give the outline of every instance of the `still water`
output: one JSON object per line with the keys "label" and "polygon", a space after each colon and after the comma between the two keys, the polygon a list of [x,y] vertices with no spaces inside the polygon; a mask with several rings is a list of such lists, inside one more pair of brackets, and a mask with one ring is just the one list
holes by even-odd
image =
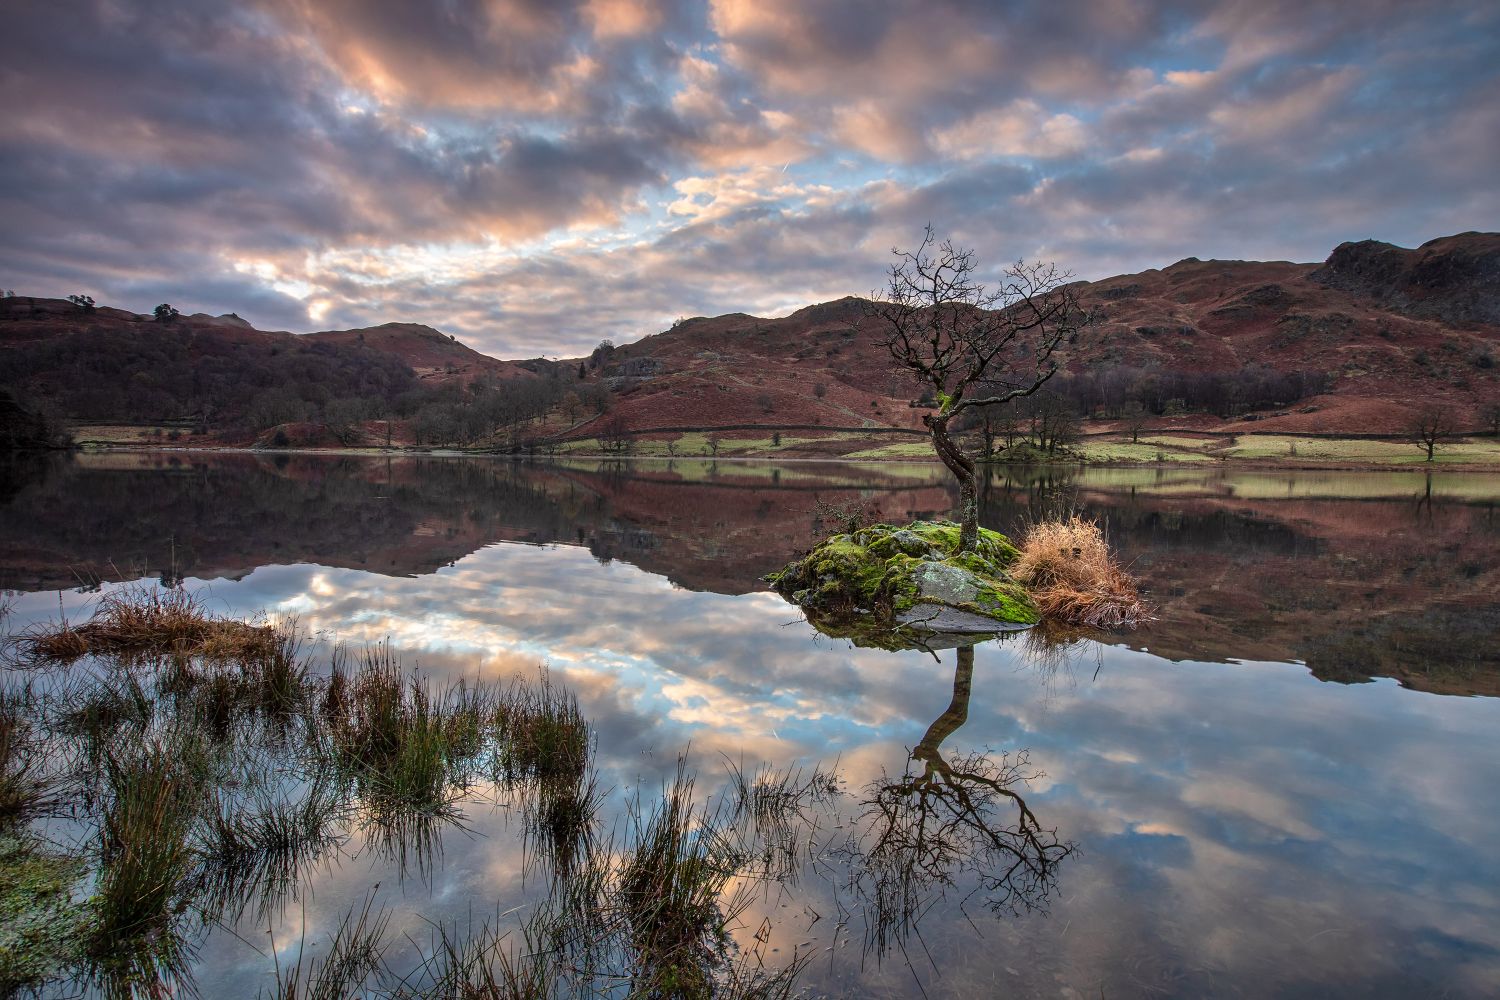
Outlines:
{"label": "still water", "polygon": [[[1129,635],[1084,637],[1058,648],[1015,640],[935,653],[870,650],[820,636],[758,581],[832,529],[816,512],[857,502],[887,522],[946,515],[956,499],[940,466],[682,461],[536,464],[474,459],[161,454],[109,454],[6,468],[0,478],[0,587],[9,592],[9,632],[60,616],[81,621],[103,594],[139,578],[186,587],[219,613],[296,621],[316,670],[341,642],[355,653],[379,643],[435,681],[548,675],[574,692],[591,730],[604,829],[619,828],[674,779],[684,758],[701,801],[725,794],[735,772],[833,776],[835,789],[799,804],[786,869],[743,892],[730,930],[739,951],[771,970],[802,957],[796,987],[815,996],[1489,996],[1500,986],[1500,476],[1460,474],[1093,469],[1077,472],[994,471],[984,493],[984,524],[1015,533],[1031,518],[1071,508],[1097,516],[1157,607],[1158,621]],[[385,987],[412,968],[437,928],[519,920],[545,891],[516,802],[476,791],[418,865],[350,837],[275,904],[193,930],[190,980],[204,996],[255,994],[302,951],[315,956],[349,912],[369,903],[388,919]],[[1058,854],[1040,879],[1016,881],[971,849],[936,877],[909,883],[897,906],[870,884],[870,821],[922,802],[913,775],[977,795],[1000,768]],[[976,829],[1014,836],[1020,807],[999,793]],[[932,862],[930,842],[907,844],[907,861]]]}

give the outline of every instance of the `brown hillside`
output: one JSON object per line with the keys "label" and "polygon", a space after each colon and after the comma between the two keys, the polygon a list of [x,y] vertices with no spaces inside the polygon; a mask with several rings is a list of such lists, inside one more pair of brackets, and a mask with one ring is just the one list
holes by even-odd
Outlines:
{"label": "brown hillside", "polygon": [[[1468,233],[1432,241],[1413,251],[1373,242],[1342,244],[1324,264],[1185,259],[1165,268],[1080,284],[1083,301],[1099,315],[1099,326],[1064,359],[1072,373],[1127,367],[1146,371],[1228,373],[1258,365],[1284,372],[1325,372],[1333,377],[1327,393],[1275,414],[1254,414],[1255,423],[1191,417],[1185,423],[1227,430],[1248,429],[1332,433],[1401,433],[1414,408],[1432,401],[1446,402],[1465,426],[1479,427],[1483,407],[1500,399],[1500,234]],[[692,319],[617,350],[599,371],[620,395],[616,411],[631,428],[799,424],[858,427],[919,427],[921,411],[909,407],[914,386],[890,366],[861,299],[845,297],[772,320],[741,314]]]}
{"label": "brown hillside", "polygon": [[501,361],[475,351],[448,335],[425,325],[393,322],[370,328],[320,332],[304,335],[303,340],[350,346],[359,346],[393,355],[405,363],[424,381],[439,382],[458,380],[467,383],[484,374],[500,379],[529,376],[530,372],[516,363]]}
{"label": "brown hillside", "polygon": [[501,379],[532,374],[519,364],[491,358],[430,327],[405,323],[389,323],[369,328],[301,334],[258,330],[236,314],[213,316],[205,314],[180,315],[168,323],[160,323],[149,315],[103,306],[87,311],[65,300],[18,296],[0,299],[0,349],[38,345],[77,335],[100,335],[142,342],[187,338],[196,344],[196,356],[236,348],[300,350],[319,344],[362,349],[393,358],[408,367],[423,381],[466,381],[485,373]]}
{"label": "brown hillside", "polygon": [[[1201,411],[1170,420],[1171,426],[1224,431],[1252,430],[1306,433],[1402,433],[1416,407],[1432,402],[1446,403],[1462,427],[1479,429],[1486,409],[1500,400],[1500,233],[1463,233],[1407,249],[1373,241],[1341,244],[1323,264],[1185,259],[1167,267],[1078,285],[1081,297],[1099,315],[1099,325],[1062,357],[1073,374],[1234,374],[1257,366],[1285,373],[1317,372],[1330,376],[1325,393],[1227,420]],[[237,406],[242,409],[296,377],[323,384],[304,391],[308,400],[353,395],[391,399],[416,384],[470,383],[483,376],[505,379],[550,370],[549,364],[490,359],[431,327],[402,323],[303,335],[258,331],[238,316],[182,316],[169,323],[105,306],[87,312],[62,299],[0,298],[0,382],[78,419],[110,420],[125,412],[172,419]],[[921,428],[915,384],[891,366],[863,300],[845,297],[768,320],[740,313],[690,320],[594,359],[573,359],[564,375],[584,364],[585,387],[603,381],[613,392],[611,414],[588,420],[589,409],[564,399],[532,432],[591,438],[607,420],[633,431],[746,426],[910,430]]]}

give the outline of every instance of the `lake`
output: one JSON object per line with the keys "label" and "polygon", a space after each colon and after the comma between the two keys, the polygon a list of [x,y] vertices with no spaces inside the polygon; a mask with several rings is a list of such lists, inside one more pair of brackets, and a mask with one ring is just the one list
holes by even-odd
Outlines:
{"label": "lake", "polygon": [[[1072,509],[1098,518],[1156,607],[1157,620],[1132,633],[991,641],[966,650],[886,652],[819,635],[759,580],[833,530],[834,507],[893,522],[948,515],[957,495],[937,464],[525,461],[480,458],[164,453],[88,454],[0,468],[0,573],[10,634],[65,616],[76,623],[123,586],[180,586],[218,614],[295,622],[313,674],[381,649],[437,686],[514,679],[571,692],[588,727],[595,836],[618,856],[634,850],[680,773],[734,860],[716,886],[727,937],[706,965],[767,977],[793,966],[791,989],[815,996],[1496,996],[1500,986],[1500,475],[1122,468],[990,470],[981,522],[1017,534],[1032,519]],[[526,920],[555,900],[567,866],[536,834],[535,804],[503,781],[474,779],[430,830],[393,837],[358,799],[346,827],[251,906],[183,910],[175,985],[219,997],[273,990],[278,969],[323,955],[350,913],[383,919],[383,969],[366,984],[371,996],[419,990],[440,941],[491,933],[524,957]],[[99,678],[87,664],[45,669],[11,662],[4,685],[60,704]],[[31,823],[52,844],[85,853],[98,821],[81,805]],[[573,980],[626,996],[630,946],[616,940]],[[80,966],[42,989],[56,996],[119,986]]]}

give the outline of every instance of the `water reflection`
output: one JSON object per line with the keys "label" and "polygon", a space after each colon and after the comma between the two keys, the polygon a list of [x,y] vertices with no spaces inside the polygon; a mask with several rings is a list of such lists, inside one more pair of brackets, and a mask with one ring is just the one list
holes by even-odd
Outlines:
{"label": "water reflection", "polygon": [[862,858],[859,886],[868,909],[866,947],[881,955],[914,931],[937,891],[949,891],[965,876],[973,879],[971,890],[992,913],[1028,911],[1044,907],[1055,884],[1059,865],[1075,848],[1042,825],[1019,790],[1043,775],[1032,769],[1028,752],[951,751],[945,755],[941,745],[967,721],[974,671],[973,645],[957,648],[952,700],[911,751],[904,774],[894,779],[884,776],[867,787],[864,800],[867,843],[856,846]]}
{"label": "water reflection", "polygon": [[[468,459],[240,455],[113,454],[0,467],[0,587],[35,591],[137,576],[241,578],[261,565],[308,562],[402,576],[436,572],[498,540],[582,546],[603,564],[623,560],[689,589],[734,595],[762,590],[759,578],[814,544],[827,524],[820,511],[859,504],[878,519],[896,522],[945,514],[953,501],[940,467],[920,464],[869,466],[831,463],[637,462],[535,464]],[[1062,506],[1097,517],[1160,610],[1159,622],[1119,641],[1175,659],[1227,661],[1248,658],[1305,662],[1317,676],[1347,682],[1389,675],[1424,691],[1500,695],[1500,654],[1486,637],[1500,627],[1500,475],[1448,473],[1234,472],[1216,469],[991,469],[983,480],[983,524],[1007,532]]]}
{"label": "water reflection", "polygon": [[[166,469],[71,466],[20,486],[0,516],[2,581],[59,580],[64,592],[16,594],[11,623],[87,615],[95,596],[73,592],[68,560],[170,568],[175,534],[179,572],[229,614],[299,615],[307,631],[373,645],[386,637],[440,689],[464,679],[530,677],[544,658],[590,722],[591,768],[577,783],[490,800],[488,771],[466,787],[462,824],[442,831],[425,873],[379,850],[357,810],[299,871],[274,926],[281,962],[319,953],[380,882],[372,914],[387,913],[388,962],[420,992],[418,966],[438,923],[464,954],[496,955],[469,933],[495,912],[513,958],[532,953],[513,921],[600,857],[633,855],[629,803],[637,794],[645,820],[689,747],[700,800],[723,793],[722,752],[753,774],[804,774],[837,761],[845,792],[806,797],[779,823],[740,818],[758,852],[725,891],[750,886],[725,934],[772,971],[812,952],[799,981],[817,995],[1290,995],[1489,996],[1500,990],[1500,875],[1489,844],[1500,821],[1500,700],[1420,695],[1385,681],[1349,686],[1321,683],[1308,670],[1345,662],[1353,679],[1386,670],[1442,691],[1483,692],[1497,648],[1481,626],[1494,607],[1497,532],[1485,481],[1434,475],[1430,520],[1414,518],[1423,477],[1157,475],[1155,470],[1092,471],[1062,484],[1080,505],[1105,517],[1171,617],[1120,646],[1083,641],[1075,675],[1039,673],[1018,642],[974,647],[967,723],[936,743],[942,763],[954,769],[985,747],[1027,748],[1043,777],[1014,789],[1069,853],[1039,917],[995,918],[967,892],[979,884],[971,871],[931,898],[912,960],[860,958],[864,907],[834,849],[879,818],[879,787],[924,780],[929,765],[908,750],[954,702],[955,654],[885,653],[817,639],[753,578],[811,540],[812,495],[860,495],[859,469],[784,470],[779,485],[755,468],[627,465],[603,480],[591,466],[292,460]],[[256,893],[231,934],[185,925],[204,995],[250,995],[269,987],[272,961]],[[185,698],[226,746],[287,746],[286,713],[240,710],[255,689],[203,679]],[[901,471],[878,474],[868,489],[887,519],[942,510],[947,491]],[[1039,478],[994,477],[987,523],[1001,529],[1058,490]],[[229,783],[223,813],[253,825],[304,800],[302,783],[269,797]],[[123,674],[95,708],[127,733],[144,717]],[[991,818],[1012,828],[1020,809],[999,795]],[[632,953],[621,947],[595,967],[616,972]]]}

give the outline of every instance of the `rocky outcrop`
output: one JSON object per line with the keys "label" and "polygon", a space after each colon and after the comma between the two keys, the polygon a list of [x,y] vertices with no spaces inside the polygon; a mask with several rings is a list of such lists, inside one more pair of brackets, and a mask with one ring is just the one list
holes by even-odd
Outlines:
{"label": "rocky outcrop", "polygon": [[1383,308],[1417,318],[1434,319],[1451,325],[1500,324],[1500,234],[1468,233],[1432,240],[1413,251],[1376,240],[1343,243],[1335,249],[1324,265],[1309,276],[1314,280],[1329,287],[1371,298]]}
{"label": "rocky outcrop", "polygon": [[944,521],[918,521],[903,527],[879,524],[830,537],[801,558],[765,578],[782,597],[802,608],[811,623],[828,634],[863,639],[867,643],[895,648],[914,644],[912,634],[987,634],[1027,627],[1038,620],[1038,612],[1028,592],[1007,572],[1019,553],[1003,534],[981,528],[978,544],[973,552],[958,552],[959,525]]}

